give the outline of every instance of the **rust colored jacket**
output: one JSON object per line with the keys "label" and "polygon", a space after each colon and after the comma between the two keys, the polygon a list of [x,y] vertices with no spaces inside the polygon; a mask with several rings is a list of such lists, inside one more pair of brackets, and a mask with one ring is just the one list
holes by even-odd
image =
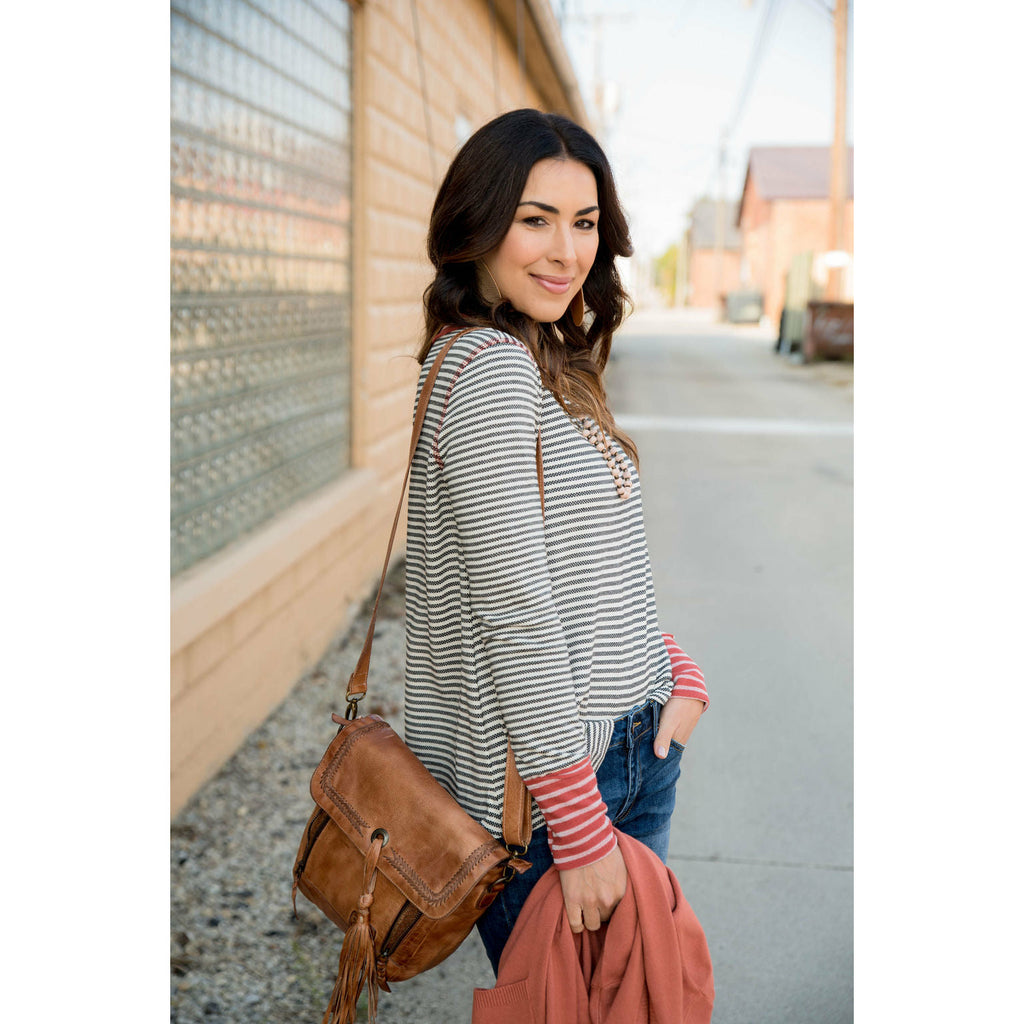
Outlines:
{"label": "rust colored jacket", "polygon": [[645,845],[615,830],[629,878],[625,894],[608,923],[596,932],[572,933],[566,917],[557,869],[552,868],[542,877],[529,896],[502,955],[495,988],[474,990],[473,1024],[709,1024],[714,998],[712,966],[705,935],[674,874]]}

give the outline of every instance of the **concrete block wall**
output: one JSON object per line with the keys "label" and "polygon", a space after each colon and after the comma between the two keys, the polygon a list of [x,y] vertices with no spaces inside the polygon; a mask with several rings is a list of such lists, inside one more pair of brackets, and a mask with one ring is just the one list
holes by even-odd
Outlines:
{"label": "concrete block wall", "polygon": [[407,455],[418,366],[413,357],[420,341],[423,291],[431,275],[425,252],[426,227],[437,186],[464,135],[507,108],[541,105],[538,91],[520,76],[515,40],[493,20],[486,0],[451,0],[418,6],[419,50],[409,0],[371,0],[353,5],[354,192],[353,197],[353,386],[352,469],[341,480],[277,517],[265,527],[172,580],[170,689],[171,727],[170,801],[172,818],[319,659],[334,634],[346,624],[358,603],[373,590],[380,570]]}

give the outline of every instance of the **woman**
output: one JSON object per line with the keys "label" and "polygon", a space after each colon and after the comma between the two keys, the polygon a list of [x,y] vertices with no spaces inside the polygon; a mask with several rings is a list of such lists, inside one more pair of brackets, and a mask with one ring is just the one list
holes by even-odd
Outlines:
{"label": "woman", "polygon": [[[568,919],[574,932],[601,927],[625,892],[626,872],[611,825],[642,840],[664,860],[682,749],[708,700],[700,671],[658,626],[633,442],[617,428],[605,402],[602,373],[627,300],[613,261],[633,251],[606,157],[590,134],[566,118],[526,109],[503,114],[472,135],[455,158],[435,198],[427,248],[437,274],[424,295],[426,326],[420,383],[452,332],[473,328],[446,354],[411,468],[407,555],[406,740],[415,753],[470,814],[500,838],[505,755],[510,740],[520,774],[534,800],[534,837],[526,857],[534,866],[511,882],[479,922],[479,930],[494,968],[530,888],[552,862],[558,870]],[[542,453],[543,509],[538,478],[538,436]]]}

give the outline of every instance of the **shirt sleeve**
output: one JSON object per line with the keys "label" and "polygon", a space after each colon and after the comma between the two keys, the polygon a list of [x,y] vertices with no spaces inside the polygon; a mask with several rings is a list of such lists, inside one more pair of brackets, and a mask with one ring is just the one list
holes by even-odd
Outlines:
{"label": "shirt sleeve", "polygon": [[617,840],[604,802],[600,794],[591,762],[588,758],[576,765],[524,782],[540,809],[548,829],[548,840],[554,863],[559,870],[588,866],[610,853],[617,847]]}
{"label": "shirt sleeve", "polygon": [[668,650],[672,671],[673,689],[669,697],[683,697],[703,700],[705,706],[704,711],[708,709],[710,702],[703,674],[698,666],[681,648],[672,634],[663,633],[662,637]]}
{"label": "shirt sleeve", "polygon": [[455,514],[477,639],[474,657],[492,682],[522,779],[530,780],[589,761],[564,634],[552,594],[546,551],[536,465],[536,444],[540,422],[542,388],[538,367],[524,345],[508,336],[485,338],[458,366],[449,385],[434,442],[434,457],[439,461]]}

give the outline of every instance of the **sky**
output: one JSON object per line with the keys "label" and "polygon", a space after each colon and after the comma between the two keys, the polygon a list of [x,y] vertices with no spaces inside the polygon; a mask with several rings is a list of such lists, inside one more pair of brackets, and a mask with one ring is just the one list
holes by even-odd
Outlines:
{"label": "sky", "polygon": [[[640,256],[657,255],[683,235],[693,203],[702,195],[739,199],[751,145],[832,145],[834,109],[834,33],[830,13],[833,0],[551,0],[593,124],[608,154],[631,225],[635,248]],[[847,60],[847,142],[853,144],[853,5],[850,1]],[[617,100],[603,127],[596,116],[595,85],[599,79],[607,83],[606,94]],[[728,127],[724,174],[719,174],[719,142]],[[745,88],[751,66],[756,70]]]}

